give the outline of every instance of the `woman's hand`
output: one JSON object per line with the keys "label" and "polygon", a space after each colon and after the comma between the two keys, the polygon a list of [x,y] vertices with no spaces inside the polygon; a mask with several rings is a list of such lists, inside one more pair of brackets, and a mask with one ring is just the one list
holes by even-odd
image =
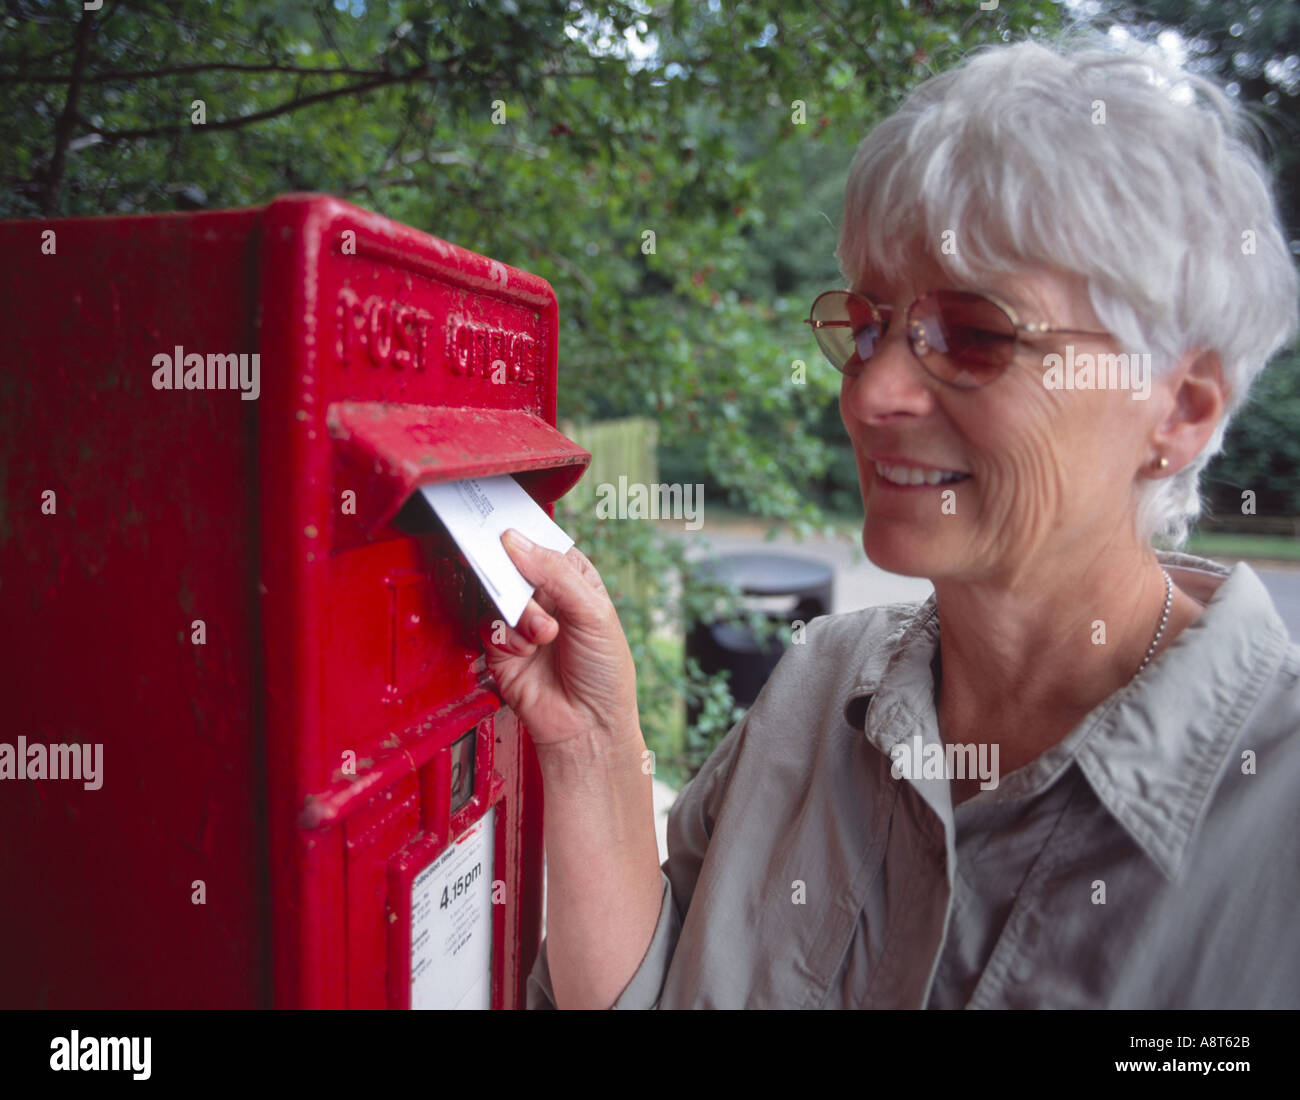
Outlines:
{"label": "woman's hand", "polygon": [[652,940],[662,906],[662,886],[654,824],[652,779],[644,767],[645,748],[637,714],[635,667],[615,609],[595,567],[576,546],[564,554],[527,543],[513,545],[508,533],[502,541],[508,555],[536,591],[514,630],[488,616],[479,622],[487,663],[505,703],[517,714],[536,746],[545,791],[544,838],[547,860],[547,960],[556,1006],[608,1009],[633,977]]}
{"label": "woman's hand", "polygon": [[598,747],[619,736],[640,736],[634,663],[616,611],[596,569],[576,545],[563,554],[532,543],[511,530],[501,538],[508,555],[536,591],[514,629],[498,617],[479,621],[488,667],[506,704],[519,716],[539,750],[567,744]]}

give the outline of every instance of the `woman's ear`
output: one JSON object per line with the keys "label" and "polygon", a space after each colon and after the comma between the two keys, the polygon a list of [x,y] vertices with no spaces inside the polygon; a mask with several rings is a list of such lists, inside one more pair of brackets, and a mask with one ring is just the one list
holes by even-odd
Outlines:
{"label": "woman's ear", "polygon": [[1176,473],[1195,459],[1209,442],[1227,407],[1229,395],[1224,379],[1221,360],[1217,351],[1210,349],[1197,349],[1186,354],[1165,380],[1173,389],[1173,400],[1167,415],[1153,433],[1152,444],[1157,453],[1169,459],[1169,473]]}

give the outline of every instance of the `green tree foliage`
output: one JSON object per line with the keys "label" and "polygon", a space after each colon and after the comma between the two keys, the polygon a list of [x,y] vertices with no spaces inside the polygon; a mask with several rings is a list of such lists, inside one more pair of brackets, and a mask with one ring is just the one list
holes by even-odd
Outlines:
{"label": "green tree foliage", "polygon": [[[1276,174],[1285,182],[1300,176],[1300,6],[1285,0],[1149,0],[1137,4],[1122,0],[1109,0],[1097,20],[1098,25],[1120,24],[1140,39],[1155,40],[1163,33],[1175,33],[1186,53],[1188,66],[1215,78],[1242,101],[1258,121]],[[1300,242],[1300,191],[1288,185],[1278,197],[1291,240]]]}
{"label": "green tree foliage", "polygon": [[1254,514],[1271,518],[1300,516],[1300,484],[1296,481],[1300,463],[1300,356],[1293,350],[1268,367],[1258,379],[1247,404],[1227,431],[1224,454],[1209,467],[1209,499],[1215,515],[1223,523],[1241,513],[1243,489],[1256,493]]}

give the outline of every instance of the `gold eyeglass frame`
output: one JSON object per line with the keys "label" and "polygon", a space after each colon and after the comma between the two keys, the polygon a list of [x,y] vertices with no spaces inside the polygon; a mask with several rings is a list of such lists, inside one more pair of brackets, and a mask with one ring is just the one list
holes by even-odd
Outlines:
{"label": "gold eyeglass frame", "polygon": [[[1017,344],[1023,335],[1070,334],[1100,336],[1111,336],[1109,332],[1053,326],[1043,322],[1024,322],[1012,306],[993,295],[974,291],[950,290],[945,292],[987,301],[1003,312],[1015,330]],[[962,390],[978,389],[997,381],[1011,365],[1010,360],[998,374],[987,382],[970,385],[961,385],[933,373],[924,363],[932,349],[927,342],[920,322],[910,320],[911,313],[918,303],[935,296],[936,291],[928,291],[912,301],[902,312],[908,324],[908,343],[915,357],[929,376],[950,387]],[[832,289],[820,293],[810,306],[810,316],[804,320],[815,331],[822,328],[851,327],[852,321],[822,321],[813,317],[818,302],[831,295],[841,295],[850,299],[858,299],[869,307],[883,338],[888,330],[879,306],[866,296],[850,290]],[[818,339],[819,348],[824,356],[839,373],[845,374],[843,366],[836,364]],[[893,313],[893,307],[884,307]]]}

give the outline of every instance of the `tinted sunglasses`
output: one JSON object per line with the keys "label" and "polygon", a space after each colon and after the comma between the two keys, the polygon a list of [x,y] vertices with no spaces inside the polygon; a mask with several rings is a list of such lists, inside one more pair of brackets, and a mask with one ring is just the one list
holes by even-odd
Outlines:
{"label": "tinted sunglasses", "polygon": [[[1050,333],[1068,333],[1103,336],[1107,333],[1021,322],[1011,307],[986,295],[954,290],[935,290],[918,297],[906,310],[907,335],[913,353],[930,377],[959,389],[975,389],[994,381],[1012,364],[1021,338]],[[823,353],[837,370],[850,377],[856,376],[884,340],[894,312],[892,307],[879,305],[852,291],[832,290],[817,296],[807,320]]]}

